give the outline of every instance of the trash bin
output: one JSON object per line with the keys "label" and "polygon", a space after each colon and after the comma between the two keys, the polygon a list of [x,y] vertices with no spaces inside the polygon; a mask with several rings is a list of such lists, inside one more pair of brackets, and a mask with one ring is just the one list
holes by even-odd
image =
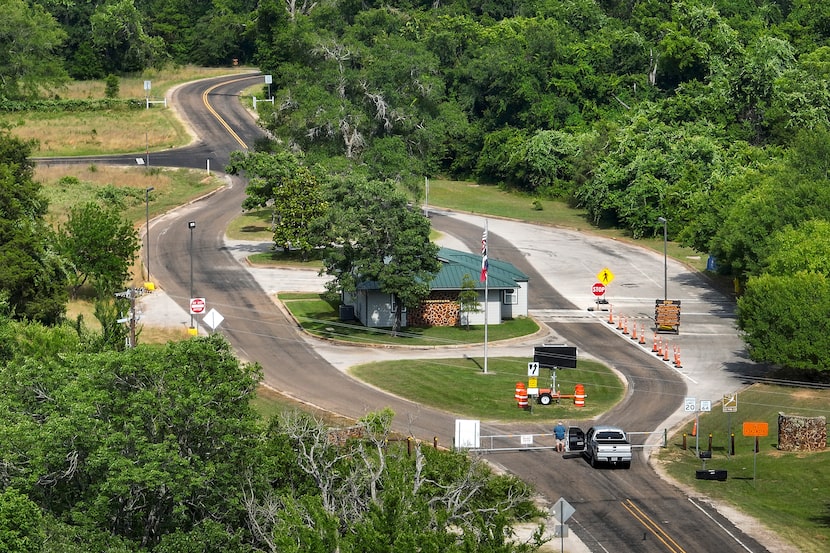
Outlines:
{"label": "trash bin", "polygon": [[696,470],[696,479],[705,480],[725,481],[727,478],[727,470],[719,469],[706,469],[702,470]]}
{"label": "trash bin", "polygon": [[354,306],[350,305],[339,305],[339,317],[340,321],[351,321],[355,319],[355,313]]}

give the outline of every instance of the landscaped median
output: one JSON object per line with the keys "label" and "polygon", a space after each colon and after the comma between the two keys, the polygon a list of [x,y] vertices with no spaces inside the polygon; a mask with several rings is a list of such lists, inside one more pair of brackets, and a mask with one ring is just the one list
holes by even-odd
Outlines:
{"label": "landscaped median", "polygon": [[[573,420],[593,418],[619,402],[624,395],[624,386],[611,370],[596,362],[579,360],[576,369],[556,370],[557,385],[562,394],[571,394],[576,384],[584,384],[587,395],[584,407],[576,407],[570,398],[546,407],[531,401],[528,409],[519,409],[514,396],[517,381],[527,383],[528,362],[532,361],[533,351],[530,347],[526,357],[488,357],[488,371],[483,370],[483,358],[452,353],[452,347],[484,343],[483,326],[452,327],[407,328],[394,334],[388,329],[371,329],[353,322],[339,321],[337,305],[326,301],[320,293],[280,293],[279,298],[305,331],[319,337],[347,342],[352,345],[382,345],[386,346],[447,347],[448,357],[443,359],[420,359],[401,348],[401,360],[366,364],[351,368],[350,374],[381,389],[424,405],[451,412],[465,418],[510,421],[552,421],[558,418]],[[488,343],[530,336],[540,329],[532,319],[521,318],[488,327]],[[550,369],[542,369],[539,379],[539,387],[550,386]]]}

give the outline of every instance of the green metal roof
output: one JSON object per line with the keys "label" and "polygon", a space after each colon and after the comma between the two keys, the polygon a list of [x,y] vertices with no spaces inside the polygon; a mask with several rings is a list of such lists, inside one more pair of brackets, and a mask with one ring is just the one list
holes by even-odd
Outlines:
{"label": "green metal roof", "polygon": [[[441,247],[438,253],[438,259],[442,262],[442,266],[430,285],[430,290],[460,290],[464,276],[468,274],[476,284],[476,289],[484,289],[484,283],[480,281],[481,263],[481,255]],[[520,282],[526,282],[530,279],[509,262],[488,258],[488,289],[514,289],[518,287]],[[375,280],[360,282],[357,286],[357,290],[377,290],[381,288]]]}
{"label": "green metal roof", "polygon": [[[441,247],[438,253],[438,258],[442,263],[442,267],[431,283],[431,290],[459,290],[465,274],[468,274],[475,281],[477,289],[484,289],[484,283],[480,282],[481,262],[481,255]],[[510,263],[492,258],[488,258],[488,289],[513,289],[518,287],[520,282],[527,282],[529,278]]]}

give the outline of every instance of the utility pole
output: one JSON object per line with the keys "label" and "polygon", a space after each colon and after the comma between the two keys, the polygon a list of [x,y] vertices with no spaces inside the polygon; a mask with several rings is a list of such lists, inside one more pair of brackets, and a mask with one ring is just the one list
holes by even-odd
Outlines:
{"label": "utility pole", "polygon": [[116,293],[115,296],[121,298],[126,298],[130,300],[129,316],[118,319],[116,322],[121,323],[129,323],[129,333],[127,341],[127,348],[134,348],[136,344],[136,325],[138,318],[136,310],[136,296],[140,293],[138,289],[134,288],[131,288],[123,292]]}

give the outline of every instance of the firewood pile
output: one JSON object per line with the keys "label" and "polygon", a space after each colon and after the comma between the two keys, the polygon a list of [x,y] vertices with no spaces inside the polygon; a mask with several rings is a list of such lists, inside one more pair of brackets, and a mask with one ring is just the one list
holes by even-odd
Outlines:
{"label": "firewood pile", "polygon": [[779,413],[778,422],[778,449],[785,451],[813,451],[822,450],[827,447],[827,425],[825,416],[809,417]]}

